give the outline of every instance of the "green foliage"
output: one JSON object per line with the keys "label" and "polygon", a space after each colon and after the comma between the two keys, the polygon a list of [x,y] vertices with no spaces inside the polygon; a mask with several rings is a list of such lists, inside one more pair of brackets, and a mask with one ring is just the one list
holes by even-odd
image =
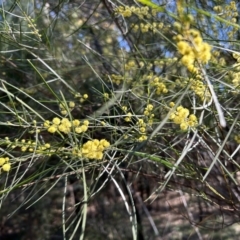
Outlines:
{"label": "green foliage", "polygon": [[[184,1],[154,2],[142,0],[134,1],[76,1],[60,1],[8,1],[1,4],[1,18],[0,53],[1,57],[0,90],[0,210],[4,216],[16,215],[24,208],[42,208],[42,199],[54,198],[53,205],[61,213],[51,225],[54,213],[49,203],[41,215],[40,222],[49,221],[46,230],[28,234],[37,239],[51,239],[53,232],[61,226],[60,235],[65,239],[91,239],[91,209],[96,208],[99,194],[110,202],[114,199],[125,208],[126,216],[113,207],[111,213],[114,220],[129,220],[125,236],[120,223],[112,233],[110,228],[106,236],[95,226],[100,238],[117,239],[111,236],[118,233],[121,239],[138,239],[141,234],[147,236],[147,231],[141,226],[137,212],[140,205],[146,207],[144,201],[150,203],[159,200],[163,194],[172,192],[180,193],[192,231],[202,240],[213,219],[203,215],[210,209],[211,214],[218,213],[214,223],[215,228],[225,227],[239,220],[239,136],[240,123],[239,119],[240,69],[238,7],[236,2],[209,1],[190,1],[187,6]],[[204,207],[198,220],[187,205],[186,198],[200,208]],[[161,236],[148,210],[145,210],[151,223],[152,235]],[[144,195],[142,186],[155,179],[150,192]],[[67,192],[77,181],[77,186],[72,192],[72,200],[67,198]],[[10,199],[16,198],[20,205],[7,207]],[[225,225],[218,222],[222,216],[229,220]],[[113,195],[113,191],[117,192],[118,200]],[[137,197],[139,190],[142,195]],[[192,233],[186,232],[191,238]],[[108,191],[113,186],[115,190]]]}

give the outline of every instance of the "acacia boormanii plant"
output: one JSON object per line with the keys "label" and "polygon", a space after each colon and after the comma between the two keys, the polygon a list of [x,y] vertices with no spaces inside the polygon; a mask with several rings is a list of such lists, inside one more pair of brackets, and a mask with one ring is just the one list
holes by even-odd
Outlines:
{"label": "acacia boormanii plant", "polygon": [[[239,127],[239,64],[240,60],[239,45],[238,4],[234,1],[199,1],[153,2],[145,0],[133,1],[115,1],[97,0],[89,2],[35,1],[15,1],[1,2],[1,26],[0,45],[1,57],[0,96],[1,126],[0,145],[0,205],[3,230],[2,237],[13,231],[7,223],[14,223],[13,214],[17,220],[15,232],[26,238],[49,239],[55,234],[66,239],[90,239],[94,237],[114,239],[117,233],[122,238],[142,239],[149,234],[140,219],[148,219],[152,236],[165,237],[168,231],[161,233],[160,229],[167,226],[157,216],[158,210],[150,211],[150,203],[161,202],[162,197],[175,193],[180,197],[178,210],[182,204],[192,232],[180,230],[182,236],[196,234],[199,239],[215,235],[214,231],[209,230],[209,223],[215,221],[210,229],[221,228],[239,221],[239,146],[240,142]],[[18,222],[29,218],[29,211],[21,215],[22,209],[31,209],[34,213],[30,219],[35,221],[29,232]],[[93,221],[93,217],[104,220],[106,231]],[[129,222],[128,226],[118,223],[119,219]],[[110,224],[105,218],[107,214],[113,219]],[[225,234],[233,234],[232,228]]]}

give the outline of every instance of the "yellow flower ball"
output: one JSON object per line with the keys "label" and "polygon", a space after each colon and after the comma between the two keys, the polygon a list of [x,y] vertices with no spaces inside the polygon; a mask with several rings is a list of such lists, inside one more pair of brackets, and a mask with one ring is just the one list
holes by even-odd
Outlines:
{"label": "yellow flower ball", "polygon": [[186,54],[188,55],[184,55],[181,60],[182,64],[186,66],[193,65],[194,61],[194,55],[192,54]]}
{"label": "yellow flower ball", "polygon": [[110,144],[107,140],[103,139],[100,141],[100,144],[104,146],[105,148],[110,146]]}
{"label": "yellow flower ball", "polygon": [[200,33],[199,31],[194,29],[190,29],[189,33],[191,34],[193,38],[201,38]]}
{"label": "yellow flower ball", "polygon": [[178,116],[181,116],[183,118],[187,118],[189,114],[189,110],[185,108],[184,108],[180,110],[178,114],[180,115]]}
{"label": "yellow flower ball", "polygon": [[82,133],[82,128],[80,127],[76,127],[75,130],[75,132],[79,134]]}
{"label": "yellow flower ball", "polygon": [[194,39],[194,43],[197,45],[203,44],[202,43],[202,38],[201,37],[197,37]]}
{"label": "yellow flower ball", "polygon": [[192,113],[189,117],[189,120],[193,121],[197,121],[197,117],[193,114]]}
{"label": "yellow flower ball", "polygon": [[2,166],[2,170],[7,172],[10,171],[11,167],[12,166],[8,163],[7,163]]}
{"label": "yellow flower ball", "polygon": [[62,110],[60,113],[63,115],[67,115],[67,111],[66,110]]}
{"label": "yellow flower ball", "polygon": [[122,106],[122,109],[125,113],[127,110],[127,106]]}
{"label": "yellow flower ball", "polygon": [[182,107],[181,105],[177,107],[177,111],[181,111],[183,109],[183,105]]}
{"label": "yellow flower ball", "polygon": [[53,117],[52,123],[56,125],[59,125],[61,121],[59,118],[55,117],[54,119]]}
{"label": "yellow flower ball", "polygon": [[86,132],[88,128],[88,126],[87,125],[83,125],[81,126],[82,132]]}
{"label": "yellow flower ball", "polygon": [[152,104],[148,104],[146,108],[146,110],[151,111],[153,110],[153,105]]}
{"label": "yellow flower ball", "polygon": [[75,106],[75,103],[72,101],[69,102],[69,107],[72,108],[76,107]]}
{"label": "yellow flower ball", "polygon": [[188,129],[188,124],[186,122],[182,122],[180,125],[181,130],[185,131],[186,130]]}
{"label": "yellow flower ball", "polygon": [[147,136],[146,135],[142,135],[142,136],[138,138],[139,143],[140,142],[144,142],[143,141],[147,140]]}
{"label": "yellow flower ball", "polygon": [[104,93],[103,96],[105,99],[109,99],[109,94],[108,93]]}
{"label": "yellow flower ball", "polygon": [[48,143],[47,143],[44,145],[47,149],[51,147],[52,146]]}
{"label": "yellow flower ball", "polygon": [[50,125],[50,121],[48,120],[46,120],[43,125],[45,127],[49,127]]}
{"label": "yellow flower ball", "polygon": [[1,166],[6,162],[5,158],[0,158],[0,166]]}
{"label": "yellow flower ball", "polygon": [[131,122],[131,117],[126,117],[123,119],[127,122]]}
{"label": "yellow flower ball", "polygon": [[59,130],[60,131],[66,134],[70,132],[71,130],[69,127],[63,124],[61,124],[61,126],[60,124],[58,128]]}
{"label": "yellow flower ball", "polygon": [[73,126],[72,125],[68,118],[63,118],[61,121],[62,124],[69,128],[69,127]]}
{"label": "yellow flower ball", "polygon": [[94,158],[94,159],[99,160],[101,160],[103,157],[103,153],[101,152],[96,152]]}
{"label": "yellow flower ball", "polygon": [[185,55],[189,54],[192,50],[188,43],[185,41],[179,41],[177,44],[178,51],[183,55]]}
{"label": "yellow flower ball", "polygon": [[173,122],[177,124],[181,124],[182,123],[184,119],[182,117],[176,116],[175,117],[173,120]]}
{"label": "yellow flower ball", "polygon": [[22,146],[21,149],[22,152],[24,152],[28,149],[27,148],[26,146]]}
{"label": "yellow flower ball", "polygon": [[175,113],[171,113],[169,117],[170,120],[172,120],[176,117]]}
{"label": "yellow flower ball", "polygon": [[168,90],[169,89],[165,88],[161,91],[164,93],[168,93]]}
{"label": "yellow flower ball", "polygon": [[174,102],[170,102],[169,105],[171,108],[175,106],[175,103]]}
{"label": "yellow flower ball", "polygon": [[73,121],[73,125],[74,127],[78,127],[80,125],[80,121],[76,119],[74,120]]}
{"label": "yellow flower ball", "polygon": [[83,123],[86,127],[87,126],[89,125],[89,121],[88,120],[84,120]]}
{"label": "yellow flower ball", "polygon": [[54,126],[50,126],[48,129],[48,132],[53,133],[55,133],[57,130],[58,129]]}
{"label": "yellow flower ball", "polygon": [[84,94],[83,97],[85,99],[89,98],[88,97],[88,94]]}
{"label": "yellow flower ball", "polygon": [[98,146],[99,144],[99,140],[97,139],[95,139],[91,142],[95,145]]}

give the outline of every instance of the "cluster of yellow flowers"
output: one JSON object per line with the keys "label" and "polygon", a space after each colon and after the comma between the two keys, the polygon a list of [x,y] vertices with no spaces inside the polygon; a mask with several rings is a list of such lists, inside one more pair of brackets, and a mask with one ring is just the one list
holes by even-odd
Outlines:
{"label": "cluster of yellow flowers", "polygon": [[14,141],[11,141],[7,136],[5,139],[5,145],[6,143],[8,148],[9,146],[11,149],[20,148],[22,152],[27,152],[25,151],[32,152],[36,151],[36,153],[42,153],[45,151],[47,151],[47,155],[49,155],[51,152],[50,147],[51,149],[51,145],[48,143],[40,144],[40,142],[36,143],[36,141],[26,140],[28,139],[24,139],[18,140],[20,139],[14,139]]}
{"label": "cluster of yellow flowers", "polygon": [[221,52],[217,50],[215,50],[211,52],[211,63],[217,65],[225,66],[226,64],[225,58],[221,57]]}
{"label": "cluster of yellow flowers", "polygon": [[119,85],[124,81],[124,77],[121,75],[112,74],[110,77],[111,81],[116,84]]}
{"label": "cluster of yellow flowers", "polygon": [[236,17],[238,17],[238,11],[237,6],[235,1],[231,1],[229,4],[224,7],[220,5],[214,6],[213,9],[216,13],[221,14],[221,17],[225,19],[230,18],[231,20],[231,22],[236,23],[237,21]]}
{"label": "cluster of yellow flowers", "polygon": [[[152,112],[154,108],[155,107],[151,104],[147,104],[147,105],[144,109],[143,114],[145,119],[139,118],[136,124],[137,135],[138,135],[135,139],[137,140],[135,141],[141,142],[147,139],[146,131],[147,127],[147,126],[151,126],[153,122],[154,115]],[[132,120],[132,118],[133,114],[129,112],[127,106],[122,106],[121,108],[126,115],[128,115],[123,119],[127,122],[133,121]],[[126,139],[129,137],[126,135],[125,134],[124,139]]]}
{"label": "cluster of yellow flowers", "polygon": [[211,97],[211,95],[208,88],[203,82],[202,80],[201,82],[201,77],[198,78],[198,74],[196,77],[198,79],[192,79],[192,78],[190,79],[191,89],[192,90],[196,93],[195,94],[199,96],[202,101],[207,100],[209,100]]}
{"label": "cluster of yellow flowers", "polygon": [[85,102],[88,98],[88,94],[83,94],[81,98],[80,99],[80,103],[81,103]]}
{"label": "cluster of yellow flowers", "polygon": [[109,100],[110,97],[108,93],[103,93],[103,97],[105,101]]}
{"label": "cluster of yellow flowers", "polygon": [[75,118],[72,122],[67,118],[63,118],[61,119],[56,117],[54,118],[53,118],[51,122],[47,120],[47,121],[44,122],[44,127],[46,127],[48,132],[53,133],[59,131],[66,134],[70,133],[72,131],[72,127],[74,129],[73,131],[79,134],[80,133],[86,132],[88,130],[89,122],[88,120],[84,120],[82,124],[82,126],[80,120],[76,119]]}
{"label": "cluster of yellow flowers", "polygon": [[138,70],[143,68],[143,67],[147,70],[151,70],[153,66],[153,64],[148,62],[149,63],[146,63],[142,61],[137,62],[137,64],[135,60],[128,60],[124,65],[124,75],[119,75],[113,74],[109,76],[111,77],[106,80],[110,81],[118,85],[119,85],[124,82],[128,84],[132,84],[132,85],[136,84],[138,86],[147,79],[148,80],[152,79],[152,74],[150,75],[145,75],[141,78],[136,80],[136,79],[133,78],[134,74],[133,75],[133,70],[136,74]]}
{"label": "cluster of yellow flowers", "polygon": [[10,171],[11,167],[11,164],[9,162],[9,158],[7,157],[3,158],[5,157],[0,157],[0,170],[2,170],[6,172]]}
{"label": "cluster of yellow flowers", "polygon": [[38,28],[37,30],[37,26],[34,19],[29,16],[28,17],[25,13],[26,20],[28,23],[28,27],[34,30],[33,31],[32,33],[38,36],[39,39],[41,39],[42,35],[40,34]]}
{"label": "cluster of yellow flowers", "polygon": [[91,159],[102,160],[103,156],[103,151],[110,146],[110,144],[107,140],[103,139],[99,141],[98,139],[93,139],[95,140],[90,140],[83,144],[83,146],[79,149],[81,150],[74,148],[73,151],[73,155],[84,158]]}
{"label": "cluster of yellow flowers", "polygon": [[128,109],[127,106],[122,106],[121,109],[126,113]]}
{"label": "cluster of yellow flowers", "polygon": [[126,115],[128,115],[123,119],[127,122],[131,122],[132,120],[132,113],[130,112],[128,112],[128,110],[127,106],[122,106],[121,108]]}
{"label": "cluster of yellow flowers", "polygon": [[240,86],[240,54],[234,53],[233,56],[236,60],[238,62],[233,65],[234,71],[229,71],[228,75],[229,75],[232,80],[232,82],[234,86],[235,88],[236,86],[236,88]]}
{"label": "cluster of yellow flowers", "polygon": [[153,116],[154,118],[154,114],[151,113],[153,109],[154,108],[152,104],[148,104],[144,110],[144,115],[152,118]]}
{"label": "cluster of yellow flowers", "polygon": [[137,123],[137,126],[139,131],[141,135],[137,140],[140,142],[145,141],[147,138],[146,133],[146,129],[147,125],[144,121],[143,119],[139,119]]}
{"label": "cluster of yellow flowers", "polygon": [[[198,123],[197,118],[194,114],[189,115],[189,111],[188,109],[183,107],[184,106],[178,106],[175,111],[170,114],[169,119],[173,121],[175,124],[179,124],[181,129],[181,130],[185,131],[186,130],[190,127],[196,127]],[[169,104],[171,108],[175,106],[176,105],[172,102]]]}
{"label": "cluster of yellow flowers", "polygon": [[236,86],[236,88],[240,86],[240,72],[236,72],[231,75],[233,75],[233,79],[232,82],[234,86],[235,88]]}
{"label": "cluster of yellow flowers", "polygon": [[149,78],[151,79],[150,81],[150,85],[154,87],[156,90],[156,94],[159,95],[162,93],[168,93],[168,90],[166,86],[162,81],[160,77],[154,76]]}
{"label": "cluster of yellow flowers", "polygon": [[85,94],[81,95],[80,93],[76,93],[74,97],[77,98],[79,98],[80,103],[82,103],[88,99],[88,94]]}
{"label": "cluster of yellow flowers", "polygon": [[60,109],[60,113],[63,115],[67,115],[68,113],[67,109],[68,107],[69,111],[72,111],[74,109],[75,105],[76,104],[72,101],[71,100],[68,104],[68,106],[65,106],[65,103],[61,103],[59,106]]}
{"label": "cluster of yellow flowers", "polygon": [[195,66],[195,61],[205,64],[210,60],[211,56],[211,48],[209,44],[204,42],[203,41],[199,31],[192,29],[188,29],[190,30],[185,30],[183,31],[183,35],[179,34],[174,38],[177,42],[177,48],[179,52],[183,55],[181,59],[182,64],[187,67],[188,70],[193,73],[198,73],[198,67]]}
{"label": "cluster of yellow flowers", "polygon": [[147,136],[145,135],[141,135],[138,139],[139,142],[143,142],[143,141],[147,140]]}
{"label": "cluster of yellow flowers", "polygon": [[129,60],[124,66],[124,70],[127,71],[136,69],[138,66],[134,60]]}
{"label": "cluster of yellow flowers", "polygon": [[[23,152],[30,151],[28,152],[33,152],[36,146],[36,142],[30,140],[26,141],[25,139],[22,139],[19,145],[21,146],[21,151]],[[40,144],[38,144],[36,151],[37,152],[41,152],[42,154],[42,152],[50,149],[51,145],[48,143],[46,143],[42,145]]]}
{"label": "cluster of yellow flowers", "polygon": [[161,22],[162,23],[154,22],[152,23],[147,23],[133,24],[132,27],[134,32],[138,32],[139,30],[143,33],[145,33],[151,31],[156,32],[158,30],[162,30],[164,26],[165,25]]}
{"label": "cluster of yellow flowers", "polygon": [[138,19],[143,19],[145,17],[150,18],[154,15],[155,16],[157,12],[155,9],[151,9],[151,13],[149,7],[145,6],[145,7],[125,6],[119,6],[114,10],[116,14],[120,14],[124,17],[130,17],[134,14],[138,16],[140,18]]}
{"label": "cluster of yellow flowers", "polygon": [[240,54],[238,53],[233,53],[232,55],[235,60],[236,58],[237,63],[240,63]]}
{"label": "cluster of yellow flowers", "polygon": [[141,142],[147,140],[146,130],[147,126],[151,126],[153,122],[154,114],[152,112],[154,108],[155,107],[151,104],[148,104],[145,108],[143,113],[145,117],[145,122],[144,119],[139,119],[137,123],[136,123],[138,130],[139,134],[140,132],[140,137],[137,138],[137,141]]}
{"label": "cluster of yellow flowers", "polygon": [[146,125],[147,125],[144,121],[143,119],[139,119],[137,123],[138,129],[139,127],[139,132],[141,133],[145,133],[146,131]]}
{"label": "cluster of yellow flowers", "polygon": [[169,58],[165,58],[164,60],[162,59],[158,59],[154,60],[154,65],[160,68],[164,67],[165,65],[174,63],[178,61],[178,58],[176,57],[173,57]]}
{"label": "cluster of yellow flowers", "polygon": [[125,115],[128,115],[123,119],[127,122],[131,122],[132,118],[132,114],[133,113],[129,112]]}
{"label": "cluster of yellow flowers", "polygon": [[153,119],[155,115],[152,113],[153,109],[154,108],[152,104],[148,104],[144,110],[143,114],[144,114],[147,120],[146,121],[149,126],[151,126],[153,122]]}

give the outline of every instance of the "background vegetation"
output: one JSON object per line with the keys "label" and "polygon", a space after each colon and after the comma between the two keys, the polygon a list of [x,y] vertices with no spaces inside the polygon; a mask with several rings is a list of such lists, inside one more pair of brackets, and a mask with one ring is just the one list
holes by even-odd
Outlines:
{"label": "background vegetation", "polygon": [[239,155],[240,133],[239,107],[240,79],[240,43],[239,6],[237,1],[151,1],[146,0],[124,1],[93,0],[45,1],[30,0],[26,1],[10,0],[1,2],[0,29],[0,53],[1,57],[0,92],[0,239],[7,239],[203,239],[236,239],[239,234],[240,188]]}

